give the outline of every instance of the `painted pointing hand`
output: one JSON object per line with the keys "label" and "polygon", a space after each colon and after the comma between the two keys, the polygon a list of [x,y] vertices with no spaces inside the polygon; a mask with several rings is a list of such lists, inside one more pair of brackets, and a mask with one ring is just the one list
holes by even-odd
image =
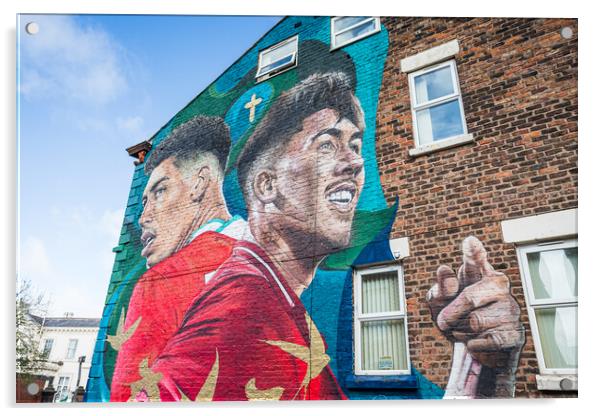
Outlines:
{"label": "painted pointing hand", "polygon": [[[483,245],[477,238],[471,236],[462,241],[463,263],[456,275],[449,266],[440,266],[437,271],[436,282],[426,295],[433,319],[439,328],[451,341],[464,343],[469,353],[481,364],[492,371],[485,371],[485,376],[495,378],[499,375],[511,376],[512,381],[524,339],[524,332],[520,319],[520,308],[510,293],[509,279],[503,273],[495,271],[487,259],[487,253]],[[498,396],[504,393],[500,388],[514,390],[509,386],[494,386]]]}

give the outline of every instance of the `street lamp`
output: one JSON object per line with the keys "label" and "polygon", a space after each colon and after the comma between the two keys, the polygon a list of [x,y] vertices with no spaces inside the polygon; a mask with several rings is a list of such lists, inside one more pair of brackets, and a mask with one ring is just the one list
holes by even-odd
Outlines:
{"label": "street lamp", "polygon": [[78,356],[78,361],[79,365],[78,370],[78,376],[76,386],[79,387],[80,385],[81,375],[82,365],[85,361],[86,360],[86,356],[80,356],[79,358]]}

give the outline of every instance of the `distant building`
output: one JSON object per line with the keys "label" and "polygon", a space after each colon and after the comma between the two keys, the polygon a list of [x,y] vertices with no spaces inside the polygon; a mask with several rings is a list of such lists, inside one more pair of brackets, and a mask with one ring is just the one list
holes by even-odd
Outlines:
{"label": "distant building", "polygon": [[77,387],[80,359],[82,362],[79,386],[86,387],[91,361],[94,349],[94,344],[98,331],[100,319],[94,318],[78,318],[69,316],[63,317],[32,317],[40,326],[40,348],[48,360],[46,368],[41,374],[46,380],[45,388],[52,386],[56,391],[54,401],[61,402],[70,402]]}

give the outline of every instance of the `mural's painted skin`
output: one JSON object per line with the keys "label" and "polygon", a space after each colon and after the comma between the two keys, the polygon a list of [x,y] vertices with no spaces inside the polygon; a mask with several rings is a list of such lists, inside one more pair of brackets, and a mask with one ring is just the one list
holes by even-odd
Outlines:
{"label": "mural's painted skin", "polygon": [[462,245],[463,255],[463,262],[456,275],[448,265],[440,266],[437,272],[437,281],[426,295],[433,318],[439,328],[454,344],[454,358],[446,395],[452,397],[512,397],[514,393],[514,378],[521,350],[525,340],[523,327],[520,321],[520,308],[510,293],[510,284],[508,278],[503,273],[495,271],[487,258],[487,253],[482,243],[472,236],[465,239]]}
{"label": "mural's painted skin", "polygon": [[[325,270],[341,271],[332,275],[349,283],[349,266],[392,260],[391,251],[370,249],[387,240],[396,207],[387,208],[380,187],[374,151],[375,114],[387,45],[386,31],[338,51],[329,50],[329,18],[300,18],[305,26],[299,34],[299,66],[263,83],[255,83],[257,45],[207,90],[173,118],[155,138],[145,171],[150,175],[142,200],[144,208],[139,218],[142,252],[150,268],[175,267],[182,262],[200,262],[203,273],[188,273],[178,281],[194,283],[179,300],[170,297],[173,283],[142,289],[154,272],[152,268],[137,281],[131,299],[124,285],[118,286],[106,311],[111,314],[107,341],[113,346],[104,352],[105,332],[101,330],[95,367],[89,383],[88,400],[145,400],[185,400],[324,399],[367,397],[345,389],[340,378],[354,372],[345,346],[351,342],[352,326],[349,319],[351,295],[343,296],[343,283],[331,281],[321,287]],[[455,347],[447,395],[468,397],[512,396],[513,378],[524,337],[516,303],[510,294],[507,278],[493,270],[480,241],[468,238],[464,245],[464,260],[457,277],[449,267],[440,267],[428,298],[434,321]],[[230,211],[247,219],[252,236],[245,232],[234,238],[254,240],[258,245],[239,242],[216,252],[212,260],[186,258],[188,242],[202,241],[203,233],[193,233],[214,220],[224,223],[231,219]],[[173,304],[177,316],[150,345],[144,339],[141,315],[153,316],[153,305],[145,304],[149,298],[163,297],[163,304]],[[226,122],[233,138],[210,134],[191,148],[173,141],[174,136],[198,136],[204,115],[212,115],[215,126]],[[287,18],[262,39],[263,47],[272,45],[296,32],[297,25]],[[201,142],[217,151],[184,168],[177,158],[194,150]],[[322,312],[300,303],[299,298],[307,305],[317,302],[341,306],[339,319],[324,319]],[[441,397],[437,387],[423,381],[413,397]],[[159,308],[154,319],[163,319],[171,308]],[[337,347],[328,351],[324,337]],[[110,355],[119,352],[113,368]],[[102,382],[113,379],[111,391]],[[205,287],[206,276],[215,276]],[[125,351],[129,339],[133,350]],[[120,306],[126,309],[125,323]]]}

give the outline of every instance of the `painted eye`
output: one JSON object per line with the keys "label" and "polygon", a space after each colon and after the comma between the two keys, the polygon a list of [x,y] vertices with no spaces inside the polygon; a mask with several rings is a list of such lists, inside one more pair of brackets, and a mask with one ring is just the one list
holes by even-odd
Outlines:
{"label": "painted eye", "polygon": [[155,198],[158,198],[162,196],[166,189],[164,188],[160,188],[156,190],[155,190],[154,194]]}
{"label": "painted eye", "polygon": [[318,150],[321,152],[329,152],[334,150],[335,149],[333,144],[329,141],[325,141],[319,145]]}
{"label": "painted eye", "polygon": [[361,146],[357,143],[353,143],[349,145],[351,149],[354,153],[359,154],[361,153]]}

